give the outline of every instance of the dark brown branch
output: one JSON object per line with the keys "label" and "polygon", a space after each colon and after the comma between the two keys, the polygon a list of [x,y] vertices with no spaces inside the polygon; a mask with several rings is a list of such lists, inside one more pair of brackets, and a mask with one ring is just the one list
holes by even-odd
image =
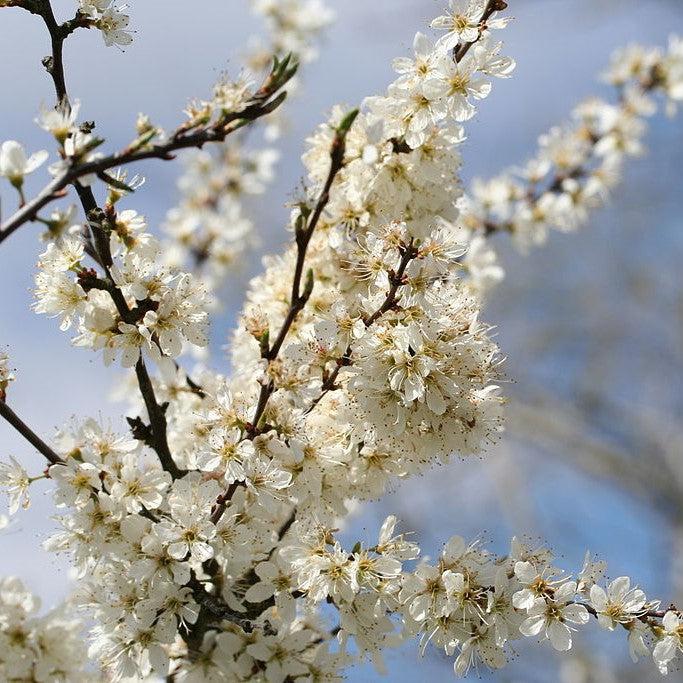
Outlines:
{"label": "dark brown branch", "polygon": [[5,402],[0,399],[0,415],[22,435],[27,440],[52,464],[64,464],[63,459],[27,426]]}
{"label": "dark brown branch", "polygon": [[64,196],[63,190],[79,179],[90,174],[98,174],[110,169],[148,159],[172,160],[174,152],[190,148],[200,148],[209,143],[224,141],[227,136],[246,124],[271,112],[284,101],[284,96],[266,104],[248,108],[239,114],[231,115],[227,124],[222,118],[220,125],[214,125],[192,134],[177,137],[173,136],[167,140],[139,150],[126,149],[94,161],[73,164],[61,175],[56,178],[33,199],[29,201],[0,226],[0,243],[23,224],[33,219],[42,208],[56,199]]}
{"label": "dark brown branch", "polygon": [[164,469],[175,479],[182,477],[185,472],[177,467],[173,459],[167,439],[167,423],[165,415],[165,407],[158,404],[150,377],[141,354],[135,366],[136,375],[140,391],[143,397],[150,421],[152,443]]}
{"label": "dark brown branch", "polygon": [[233,482],[226,490],[223,494],[219,495],[217,499],[211,515],[211,522],[216,525],[220,520],[230,500],[239,486],[244,484],[241,482]]}
{"label": "dark brown branch", "polygon": [[[354,109],[342,121],[336,131],[330,151],[330,167],[324,184],[311,215],[302,213],[300,217],[305,221],[302,225],[297,224],[295,233],[297,256],[292,283],[290,305],[284,321],[273,343],[269,348],[266,344],[262,350],[262,357],[269,362],[276,359],[294,321],[309,299],[313,288],[313,273],[309,270],[303,290],[301,288],[307,248],[330,197],[330,191],[335,178],[344,165],[345,145],[346,136],[359,111]],[[262,385],[255,413],[251,422],[254,434],[258,433],[258,426],[269,399],[275,389],[274,383],[270,381]]]}
{"label": "dark brown branch", "polygon": [[417,256],[418,251],[412,241],[403,248],[403,254],[398,268],[395,273],[390,273],[389,277],[391,285],[385,300],[379,308],[368,318],[364,320],[366,328],[371,326],[377,319],[396,306],[399,298],[397,295],[399,287],[405,284],[405,272],[409,263]]}
{"label": "dark brown branch", "polygon": [[305,225],[296,227],[296,235],[297,257],[292,284],[289,311],[275,341],[265,356],[269,361],[276,358],[294,320],[309,298],[313,288],[312,274],[310,272],[302,293],[301,285],[306,254],[309,242],[317,226],[330,197],[330,191],[335,178],[344,165],[345,145],[346,136],[359,111],[354,109],[345,118],[336,131],[330,151],[330,167],[322,190],[317,200],[316,204]]}
{"label": "dark brown branch", "polygon": [[49,32],[51,41],[51,54],[41,61],[51,76],[53,81],[58,102],[66,101],[67,96],[63,60],[63,44],[66,38],[77,29],[92,26],[92,21],[87,16],[78,11],[73,19],[60,24],[56,21],[50,0],[23,0],[18,6],[42,18]]}
{"label": "dark brown branch", "polygon": [[[190,391],[195,394],[200,398],[206,398],[206,392],[201,385],[197,382],[183,369],[185,376],[185,381]],[[181,366],[176,362],[174,363],[177,370],[182,370]]]}
{"label": "dark brown branch", "polygon": [[[57,182],[53,181],[38,197],[46,203],[69,184],[73,183],[87,219],[97,260],[102,266],[106,276],[103,280],[96,277],[90,279],[90,284],[108,291],[122,319],[127,322],[135,322],[137,316],[129,307],[121,290],[114,284],[110,271],[113,261],[110,248],[108,231],[105,227],[106,214],[98,205],[92,189],[78,182],[79,174],[74,174],[73,166]],[[165,408],[158,403],[151,380],[141,355],[135,366],[137,379],[150,421],[150,443],[156,452],[164,469],[176,479],[185,473],[175,465],[168,443]],[[32,0],[29,10],[42,16],[51,37],[53,51],[52,56],[44,61],[53,81],[59,105],[68,106],[69,100],[65,82],[62,53],[64,39],[77,27],[76,21],[57,25],[49,0]],[[10,227],[10,233],[5,228],[0,234],[0,242],[22,223],[18,223]],[[37,212],[39,207],[29,211],[26,215],[26,220]],[[254,98],[271,96],[260,92]]]}
{"label": "dark brown branch", "polygon": [[238,625],[246,632],[250,632],[253,628],[251,623],[244,615],[233,610],[217,595],[209,593],[202,582],[198,580],[193,570],[191,579],[187,585],[192,591],[193,596],[200,607],[197,620],[189,626],[186,633],[181,635],[187,646],[189,660],[194,661],[201,655],[203,639],[206,632],[211,626],[225,620],[230,621]]}
{"label": "dark brown branch", "polygon": [[67,92],[64,72],[63,57],[63,44],[65,37],[56,21],[50,2],[42,2],[44,8],[41,15],[45,22],[51,37],[52,55],[47,57],[43,60],[43,64],[48,72],[51,76],[53,81],[58,102],[66,101],[67,97]]}
{"label": "dark brown branch", "polygon": [[[278,540],[281,541],[287,533],[292,526],[296,520],[296,508],[293,508],[289,516],[281,526],[278,531]],[[271,556],[273,551],[270,552]]]}
{"label": "dark brown branch", "polygon": [[[95,248],[107,277],[105,286],[123,320],[132,323],[138,317],[130,310],[120,289],[114,284],[109,270],[113,262],[107,233],[103,226],[103,212],[98,206],[91,188],[76,183],[76,189],[89,222]],[[135,367],[139,388],[146,407],[150,422],[149,443],[158,455],[162,467],[176,480],[184,474],[174,462],[167,439],[167,425],[164,406],[159,406],[151,380],[141,354]]]}

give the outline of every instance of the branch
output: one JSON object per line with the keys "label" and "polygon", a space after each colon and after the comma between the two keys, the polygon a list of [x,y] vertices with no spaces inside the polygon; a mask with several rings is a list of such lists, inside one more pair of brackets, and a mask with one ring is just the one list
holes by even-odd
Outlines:
{"label": "branch", "polygon": [[[309,299],[313,288],[313,273],[309,270],[303,290],[301,286],[307,249],[311,239],[330,197],[330,190],[337,175],[344,166],[346,136],[358,114],[356,109],[348,113],[336,128],[330,151],[330,167],[323,187],[311,214],[306,213],[303,206],[295,230],[297,255],[292,284],[290,306],[273,345],[269,346],[267,341],[262,345],[261,356],[269,363],[276,359],[289,332],[294,321]],[[258,401],[251,423],[247,427],[247,438],[252,439],[259,434],[258,425],[265,411],[268,401],[276,389],[272,380],[261,385]],[[239,483],[235,481],[225,492],[219,496],[210,519],[215,525],[220,520]]]}
{"label": "branch", "polygon": [[90,19],[78,10],[74,18],[61,24],[57,22],[49,0],[24,0],[14,5],[24,9],[42,18],[50,34],[52,53],[41,61],[52,77],[58,102],[66,100],[67,94],[63,63],[63,41],[79,27],[89,27],[91,23]]}
{"label": "branch", "polygon": [[56,21],[51,5],[49,1],[38,3],[43,6],[40,13],[51,36],[52,55],[43,59],[42,62],[48,72],[51,76],[53,81],[58,102],[62,102],[67,100],[67,92],[65,80],[63,61],[63,43],[66,37],[62,32]]}
{"label": "branch", "polygon": [[[108,237],[102,225],[103,212],[98,206],[91,189],[76,183],[76,189],[89,222],[96,251],[108,278],[101,285],[110,295],[122,319],[128,322],[134,322],[137,316],[130,309],[121,290],[114,283],[109,270],[113,262]],[[141,354],[135,366],[137,381],[150,419],[151,437],[149,444],[156,452],[163,468],[175,479],[183,476],[184,472],[178,468],[173,459],[167,439],[167,425],[165,415],[165,407],[158,403],[152,382]]]}
{"label": "branch", "polygon": [[395,273],[390,273],[390,278],[391,286],[383,304],[368,318],[364,320],[366,328],[370,327],[378,318],[396,306],[399,298],[397,294],[399,287],[405,283],[405,272],[408,265],[417,255],[418,251],[411,240],[409,244],[403,248],[403,252],[399,267]]}
{"label": "branch", "polygon": [[[187,122],[177,127],[168,138],[156,143],[143,142],[139,138],[120,151],[92,161],[80,162],[75,159],[70,160],[70,165],[34,198],[26,203],[0,226],[0,243],[23,224],[34,219],[40,209],[56,199],[64,196],[66,188],[85,176],[94,174],[101,177],[107,170],[147,159],[173,160],[175,152],[190,148],[202,148],[206,143],[222,142],[232,133],[254,121],[269,114],[279,107],[286,98],[286,92],[280,90],[295,75],[298,65],[289,54],[281,61],[275,60],[273,68],[263,85],[253,96],[242,111],[223,113],[216,122],[195,125]],[[59,102],[68,102],[68,94],[63,88],[64,82],[61,64],[61,42],[53,40],[53,47],[59,50],[59,60],[53,55],[51,64],[59,64],[61,68],[48,68],[53,79]],[[51,26],[46,19],[46,25]]]}
{"label": "branch", "polygon": [[135,369],[139,387],[149,416],[151,429],[152,445],[158,456],[164,469],[175,479],[182,477],[185,472],[177,467],[173,459],[167,439],[167,423],[165,415],[166,405],[160,405],[157,401],[151,380],[141,354],[135,365]]}
{"label": "branch", "polygon": [[28,427],[4,401],[0,399],[0,415],[10,424],[44,456],[52,464],[63,464],[64,462],[62,458]]}
{"label": "branch", "polygon": [[[317,226],[323,211],[329,200],[330,191],[335,178],[344,165],[345,145],[346,136],[359,111],[353,109],[341,122],[336,130],[330,152],[330,168],[325,182],[314,209],[310,216],[303,212],[300,216],[305,221],[302,226],[297,221],[296,234],[297,256],[292,284],[290,305],[282,326],[272,346],[268,348],[267,343],[262,350],[262,357],[270,363],[275,360],[294,321],[310,297],[313,287],[313,275],[311,270],[307,275],[306,282],[302,292],[301,285],[306,254],[309,242]],[[270,397],[275,390],[274,384],[271,380],[262,386],[256,410],[251,422],[253,434],[258,433],[258,425]]]}
{"label": "branch", "polygon": [[[405,272],[409,263],[417,256],[418,250],[411,239],[409,244],[402,247],[403,251],[401,260],[396,271],[389,274],[391,286],[384,301],[377,310],[368,317],[363,319],[366,330],[383,315],[394,308],[400,299],[398,292],[399,287],[405,283]],[[336,359],[336,367],[328,376],[324,378],[321,387],[321,392],[312,402],[304,414],[309,414],[328,392],[338,388],[336,382],[342,367],[351,366],[352,347],[350,343],[342,356]]]}
{"label": "branch", "polygon": [[207,143],[224,141],[228,135],[251,122],[274,111],[284,100],[286,95],[283,91],[280,96],[262,105],[249,107],[239,114],[231,114],[227,123],[223,119],[218,123],[188,135],[183,134],[181,125],[168,140],[140,149],[129,146],[121,151],[94,161],[74,164],[49,184],[33,199],[29,201],[0,226],[0,243],[19,227],[34,218],[39,210],[56,199],[64,196],[63,190],[80,178],[92,174],[100,174],[112,168],[127,165],[138,161],[155,158],[165,160],[173,160],[173,152],[190,148],[201,148]]}
{"label": "branch", "polygon": [[[92,189],[79,183],[77,179],[93,170],[80,173],[82,166],[70,169],[44,189],[25,214],[26,221],[38,211],[39,204],[43,205],[69,184],[73,182],[89,224],[98,261],[103,267],[106,277],[102,284],[109,293],[122,319],[129,322],[134,321],[135,315],[129,308],[122,291],[114,284],[110,271],[113,261],[110,249],[109,238],[103,224],[106,217],[103,211],[98,205]],[[150,420],[151,435],[150,444],[156,452],[163,468],[175,479],[185,474],[174,462],[167,440],[165,410],[157,401],[151,380],[141,355],[135,366],[138,383]],[[57,25],[49,0],[35,0],[30,10],[42,17],[51,36],[53,51],[48,70],[52,78],[59,103],[68,104],[69,100],[65,84],[62,55],[63,41],[74,28]],[[283,64],[276,62],[273,72],[260,91],[254,96],[254,100],[267,99],[271,96],[270,87],[279,87],[279,78],[287,77],[288,73],[286,59]],[[22,224],[12,218],[9,227],[0,232],[0,242]],[[50,460],[53,453],[49,456],[39,448]]]}
{"label": "branch", "polygon": [[[604,159],[596,151],[601,142],[615,134],[615,129],[609,127],[602,133],[586,129],[585,134],[590,143],[590,148],[582,162],[553,172],[551,176],[541,184],[539,182],[527,181],[528,187],[520,189],[522,196],[517,200],[526,206],[528,214],[534,216],[539,215],[543,217],[542,222],[546,227],[557,227],[550,216],[545,216],[545,212],[539,204],[544,196],[565,194],[565,181],[585,179],[590,176]],[[484,218],[478,221],[477,229],[481,230],[486,237],[494,233],[506,233],[515,234],[519,225],[514,219],[504,220],[499,219],[487,212]],[[644,97],[662,86],[655,67],[644,79],[636,79],[634,83]],[[623,89],[619,96],[617,106],[621,108],[622,112],[641,120],[645,115],[641,113],[634,113],[631,103],[623,97]],[[511,172],[504,170],[503,175]]]}
{"label": "branch", "polygon": [[239,486],[244,485],[243,482],[234,482],[228,487],[224,493],[218,496],[210,517],[211,521],[214,525],[218,524],[230,500]]}
{"label": "branch", "polygon": [[[106,281],[101,281],[96,278],[87,280],[92,287],[98,286],[109,293],[122,319],[133,324],[137,318],[135,311],[131,311],[122,292],[116,285],[111,277],[110,270],[113,261],[110,249],[108,237],[102,225],[102,210],[98,207],[91,189],[76,183],[76,188],[89,221],[97,253],[107,276]],[[156,452],[163,468],[175,479],[182,477],[185,472],[177,467],[173,459],[167,437],[167,423],[165,415],[165,407],[158,403],[152,382],[141,354],[136,362],[135,369],[138,385],[146,407],[150,422],[150,438],[148,443]]]}

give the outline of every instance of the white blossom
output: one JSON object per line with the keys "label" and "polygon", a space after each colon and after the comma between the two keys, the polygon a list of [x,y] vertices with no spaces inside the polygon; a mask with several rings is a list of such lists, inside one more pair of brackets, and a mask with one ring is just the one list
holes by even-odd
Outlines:
{"label": "white blossom", "polygon": [[630,579],[626,577],[619,577],[608,585],[607,591],[597,584],[591,585],[590,592],[591,603],[598,613],[598,622],[604,628],[612,630],[619,624],[628,624],[644,613],[647,600],[644,592],[636,588],[630,589]]}
{"label": "white blossom", "polygon": [[10,456],[10,463],[0,462],[0,487],[4,488],[7,494],[9,503],[9,514],[14,515],[21,505],[25,509],[29,507],[30,503],[28,496],[28,491],[31,481],[25,469],[14,457]]}
{"label": "white blossom", "polygon": [[21,187],[24,177],[34,171],[46,161],[49,155],[46,150],[41,150],[32,154],[27,157],[24,149],[19,142],[12,140],[4,141],[0,147],[0,176],[6,177],[11,183],[17,187]]}
{"label": "white blossom", "polygon": [[119,7],[112,6],[106,8],[98,17],[96,21],[96,25],[100,30],[106,46],[128,46],[133,40],[129,27],[130,20],[129,16],[124,13],[125,6]]}
{"label": "white blossom", "polygon": [[555,649],[561,651],[569,650],[572,645],[571,631],[573,627],[568,624],[585,625],[589,619],[589,614],[585,606],[572,602],[576,592],[576,582],[568,581],[560,586],[555,592],[551,599],[540,597],[536,598],[528,611],[528,616],[520,626],[520,632],[526,636],[534,636],[543,635],[548,638]]}
{"label": "white blossom", "polygon": [[73,103],[69,104],[65,102],[60,103],[54,108],[41,107],[40,116],[36,121],[40,127],[54,136],[57,141],[63,144],[70,135],[75,132],[76,123],[80,109],[80,101],[76,99]]}
{"label": "white blossom", "polygon": [[661,673],[665,674],[668,673],[670,664],[677,656],[679,652],[683,652],[683,621],[677,612],[670,610],[664,615],[662,622],[663,632],[657,641],[652,654],[653,658]]}

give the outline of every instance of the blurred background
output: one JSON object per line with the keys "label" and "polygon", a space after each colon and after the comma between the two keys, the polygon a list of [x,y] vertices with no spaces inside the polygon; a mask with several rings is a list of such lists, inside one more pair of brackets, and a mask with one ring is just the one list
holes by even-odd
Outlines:
{"label": "blurred background", "polygon": [[[545,538],[569,570],[579,571],[586,548],[608,562],[610,577],[629,575],[652,596],[683,603],[683,227],[683,119],[652,119],[646,157],[630,162],[610,205],[593,215],[590,225],[578,234],[553,234],[545,247],[520,256],[503,236],[497,244],[508,277],[492,294],[483,317],[497,326],[499,342],[506,357],[510,418],[504,442],[481,459],[459,462],[399,486],[384,502],[365,506],[356,513],[346,537],[373,536],[385,515],[394,511],[417,536],[425,554],[434,555],[451,534],[483,538],[503,554],[513,533]],[[612,50],[627,43],[664,44],[669,33],[683,33],[682,0],[509,0],[514,22],[501,35],[518,66],[511,81],[497,81],[475,120],[467,124],[468,139],[463,146],[465,184],[475,176],[489,176],[530,156],[540,133],[567,118],[572,107],[585,96],[609,92],[597,79]],[[78,33],[66,43],[66,70],[70,92],[82,101],[81,119],[94,119],[110,150],[130,141],[137,111],[147,112],[155,123],[171,128],[189,97],[206,95],[221,72],[238,74],[248,37],[262,29],[244,0],[193,2],[148,0],[129,3],[136,41],[124,52],[105,48],[97,31]],[[301,94],[288,107],[289,130],[281,142],[277,179],[267,197],[252,206],[262,247],[233,275],[212,326],[212,366],[226,372],[225,345],[248,278],[258,272],[260,254],[285,242],[286,201],[301,179],[303,140],[334,103],[354,104],[384,88],[391,78],[390,59],[408,53],[415,30],[423,30],[445,3],[428,0],[328,0],[338,18],[326,33],[319,59],[305,68]],[[9,351],[18,377],[10,392],[14,408],[45,437],[74,415],[119,419],[120,409],[109,400],[116,374],[93,355],[73,348],[54,322],[29,311],[39,226],[26,226],[0,248],[0,347]],[[41,103],[52,103],[52,87],[39,62],[47,50],[45,30],[36,18],[18,9],[0,12],[0,140],[19,139],[30,152],[51,146],[49,137],[33,123]],[[604,638],[593,623],[568,656],[556,656],[548,647],[519,643],[521,656],[500,673],[479,672],[482,680],[575,683],[659,680],[651,661],[632,667],[621,632]],[[53,525],[48,487],[35,488],[32,508],[18,515],[0,537],[0,575],[17,574],[51,606],[69,590],[68,565],[39,549]],[[157,162],[137,168],[149,179],[128,204],[147,216],[151,226],[159,225],[178,197],[175,184],[181,165]],[[388,654],[390,681],[450,680],[452,661],[432,649],[420,660],[415,647]],[[0,423],[0,459],[13,454],[35,472],[43,466],[39,456],[6,425]],[[351,681],[383,680],[368,666],[350,671]],[[3,187],[3,216],[13,209],[15,198]],[[43,168],[26,185],[29,194],[45,181]],[[70,13],[74,2],[52,3]]]}

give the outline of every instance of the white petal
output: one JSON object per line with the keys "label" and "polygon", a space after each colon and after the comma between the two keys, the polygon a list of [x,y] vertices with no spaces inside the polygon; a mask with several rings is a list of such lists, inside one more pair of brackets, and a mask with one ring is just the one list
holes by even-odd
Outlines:
{"label": "white petal", "polygon": [[45,150],[41,150],[31,155],[27,161],[25,170],[25,174],[31,173],[45,162],[49,156],[49,153]]}
{"label": "white petal", "polygon": [[607,595],[605,591],[600,585],[594,584],[590,590],[590,599],[593,606],[597,611],[603,611],[607,603]]}
{"label": "white petal", "polygon": [[562,611],[563,618],[567,621],[578,624],[586,624],[589,619],[589,614],[586,608],[582,605],[575,604],[566,606]]}
{"label": "white petal", "polygon": [[611,582],[608,589],[610,596],[614,602],[621,602],[623,598],[630,589],[630,577],[622,576]]}
{"label": "white petal", "polygon": [[557,651],[566,651],[571,649],[572,644],[571,633],[568,627],[560,622],[554,621],[548,626],[548,635],[552,645]]}
{"label": "white petal", "polygon": [[268,583],[260,582],[251,586],[246,592],[244,597],[248,602],[259,603],[264,601],[271,597],[274,593],[274,586]]}
{"label": "white petal", "polygon": [[523,621],[519,627],[521,633],[526,636],[537,636],[542,630],[545,624],[545,617],[541,615],[529,617]]}

